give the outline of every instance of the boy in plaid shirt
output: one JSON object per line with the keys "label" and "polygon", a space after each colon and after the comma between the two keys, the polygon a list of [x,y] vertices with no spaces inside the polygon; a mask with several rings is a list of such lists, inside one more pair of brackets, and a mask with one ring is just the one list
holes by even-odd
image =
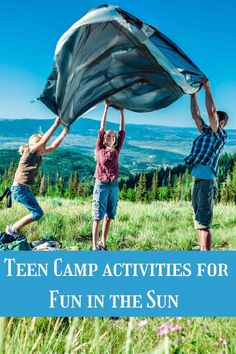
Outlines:
{"label": "boy in plaid shirt", "polygon": [[209,79],[202,79],[203,85],[205,92],[205,97],[206,107],[209,119],[209,127],[201,117],[200,110],[197,101],[197,93],[191,95],[191,113],[197,127],[201,135],[196,138],[193,143],[192,149],[189,156],[185,158],[186,164],[193,166],[192,175],[194,178],[194,182],[192,194],[192,204],[194,212],[195,226],[199,233],[201,250],[211,250],[211,231],[210,231],[213,214],[213,208],[214,196],[217,188],[216,183],[216,177],[218,173],[218,165],[220,154],[226,142],[227,134],[224,128],[226,126],[228,119],[227,113],[221,111],[217,111],[215,106],[210,87]]}

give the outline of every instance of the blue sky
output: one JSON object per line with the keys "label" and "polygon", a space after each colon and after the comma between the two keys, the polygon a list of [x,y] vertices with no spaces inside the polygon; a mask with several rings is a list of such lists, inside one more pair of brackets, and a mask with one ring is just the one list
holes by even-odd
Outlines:
{"label": "blue sky", "polygon": [[[0,118],[18,118],[22,117],[37,118],[50,118],[54,115],[39,101],[31,105],[31,100],[40,95],[52,68],[54,51],[57,41],[66,30],[89,10],[104,2],[93,0],[80,1],[72,0],[63,1],[49,0],[13,0],[1,3],[0,24],[1,43],[0,48]],[[236,0],[177,0],[154,0],[134,0],[130,1],[126,0],[115,1],[111,0],[110,4],[117,5],[140,18],[145,22],[155,26],[172,40],[194,61],[210,80],[217,109],[228,111],[231,121],[228,127],[236,129],[236,71],[235,67],[236,61],[236,22],[235,18],[236,8]],[[127,121],[135,123],[147,123],[176,126],[193,126],[189,108],[189,96],[184,96],[168,108],[150,113],[139,114],[132,112],[126,112]],[[100,119],[102,112],[103,106],[99,105],[85,116]],[[203,116],[206,116],[204,105],[204,95],[202,91],[199,98]],[[111,111],[110,120],[116,121],[117,117],[116,111]]]}

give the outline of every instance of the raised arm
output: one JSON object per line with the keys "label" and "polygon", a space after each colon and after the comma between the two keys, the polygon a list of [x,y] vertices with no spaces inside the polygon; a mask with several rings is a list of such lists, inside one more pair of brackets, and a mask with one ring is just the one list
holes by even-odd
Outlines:
{"label": "raised arm", "polygon": [[104,111],[101,121],[100,130],[103,131],[105,130],[106,126],[106,120],[109,107],[109,101],[107,100],[106,99]]}
{"label": "raised arm", "polygon": [[43,136],[38,143],[34,144],[31,148],[30,146],[30,150],[33,154],[35,152],[44,146],[45,146],[48,141],[58,126],[60,125],[61,121],[59,117],[56,117],[56,118],[53,124],[47,131]]}
{"label": "raised arm", "polygon": [[204,125],[204,121],[201,117],[201,115],[199,107],[197,101],[197,94],[195,93],[191,95],[190,96],[190,103],[191,113],[197,127],[200,133],[202,133],[203,125]]}
{"label": "raised arm", "polygon": [[116,149],[117,149],[119,153],[121,149],[125,138],[125,129],[124,112],[124,108],[119,108],[121,116],[120,119],[120,126],[118,134],[118,140]]}
{"label": "raised arm", "polygon": [[96,143],[95,151],[99,151],[104,146],[103,144],[105,132],[106,124],[106,120],[109,106],[109,102],[110,101],[106,100],[103,115],[101,120],[100,129],[98,133],[98,135]]}
{"label": "raised arm", "polygon": [[216,108],[212,95],[210,85],[210,83],[208,79],[203,79],[202,81],[204,89],[205,89],[205,102],[211,128],[213,132],[217,132],[219,125],[216,109]]}
{"label": "raised arm", "polygon": [[124,108],[120,108],[120,110],[119,108],[121,116],[120,119],[120,126],[119,130],[125,130],[124,114]]}
{"label": "raised arm", "polygon": [[46,154],[51,152],[57,149],[57,148],[61,143],[63,139],[64,139],[67,134],[69,130],[68,128],[64,128],[60,135],[54,140],[50,146],[46,147],[45,148],[43,152],[42,153],[42,154]]}

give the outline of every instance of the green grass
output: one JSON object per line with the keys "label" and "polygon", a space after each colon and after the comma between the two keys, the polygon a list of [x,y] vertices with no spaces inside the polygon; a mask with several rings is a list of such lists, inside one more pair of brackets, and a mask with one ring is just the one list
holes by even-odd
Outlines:
{"label": "green grass", "polygon": [[[111,224],[108,241],[108,247],[112,250],[195,250],[198,246],[198,236],[193,227],[191,204],[187,202],[154,202],[150,204],[134,203],[124,201],[120,201],[116,218]],[[37,223],[33,223],[24,229],[24,233],[30,241],[43,237],[50,237],[58,239],[63,242],[64,250],[76,245],[80,249],[90,249],[91,245],[91,230],[92,226],[91,209],[91,201],[73,200],[58,198],[39,198],[39,201],[45,213],[45,215],[41,221]],[[236,208],[232,205],[224,205],[220,204],[215,206],[214,212],[213,235],[212,245],[214,249],[236,249]],[[2,208],[1,213],[0,230],[4,230],[6,225],[15,221],[26,214],[26,210],[21,206],[14,202],[13,209]]]}
{"label": "green grass", "polygon": [[[231,318],[196,318],[192,319],[184,318],[151,318],[147,319],[135,318],[123,318],[115,321],[108,318],[13,318],[0,321],[0,327],[4,327],[4,337],[0,338],[0,351],[13,354],[18,353],[80,353],[119,354],[144,353],[148,354],[161,353],[235,353],[236,343],[235,333],[236,329],[236,320]],[[167,333],[163,335],[163,327]]]}
{"label": "green grass", "polygon": [[[16,354],[21,353],[79,353],[121,354],[187,353],[236,353],[236,319],[232,318],[121,318],[115,321],[108,318],[1,318],[0,323],[0,353]],[[116,220],[111,225],[108,242],[109,248],[113,250],[193,250],[198,249],[198,237],[193,227],[191,205],[186,202],[157,202],[150,204],[133,203],[120,201]],[[91,249],[91,202],[87,201],[60,199],[39,198],[40,203],[45,212],[45,217],[38,223],[34,223],[25,228],[24,233],[30,241],[42,237],[52,237],[62,241],[64,250],[76,245],[79,250]],[[213,229],[213,249],[227,250],[236,248],[236,210],[234,205],[216,205]],[[1,208],[0,230],[4,230],[7,223],[11,223],[25,215],[25,209],[15,203],[12,209]]]}

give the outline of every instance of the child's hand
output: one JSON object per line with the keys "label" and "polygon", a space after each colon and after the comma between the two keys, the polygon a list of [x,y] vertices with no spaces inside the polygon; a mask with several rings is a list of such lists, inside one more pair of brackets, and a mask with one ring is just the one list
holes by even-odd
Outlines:
{"label": "child's hand", "polygon": [[210,83],[209,79],[206,78],[202,78],[201,81],[203,85],[203,86],[205,89],[209,89],[210,87]]}
{"label": "child's hand", "polygon": [[122,113],[124,113],[124,107],[119,107],[118,110]]}
{"label": "child's hand", "polygon": [[105,107],[108,109],[110,105],[110,101],[108,100],[106,100],[105,103]]}
{"label": "child's hand", "polygon": [[61,123],[61,119],[58,115],[55,119],[55,122],[58,127]]}

